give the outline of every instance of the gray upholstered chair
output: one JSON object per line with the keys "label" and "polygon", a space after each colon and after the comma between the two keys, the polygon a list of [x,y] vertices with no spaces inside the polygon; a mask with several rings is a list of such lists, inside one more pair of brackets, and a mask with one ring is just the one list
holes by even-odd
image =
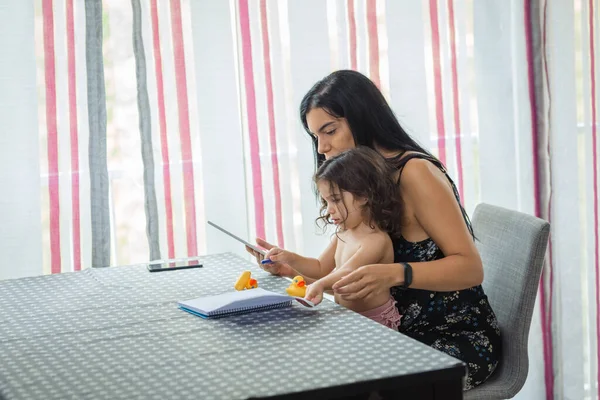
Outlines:
{"label": "gray upholstered chair", "polygon": [[506,399],[514,397],[522,388],[526,380],[528,372],[528,335],[542,268],[546,251],[550,226],[548,222],[530,215],[486,204],[481,204],[476,207],[472,220],[474,232],[477,239],[476,244],[481,255],[484,269],[484,278],[483,287],[498,319],[502,334],[503,352],[499,365],[489,379],[482,385],[464,393],[464,399]]}

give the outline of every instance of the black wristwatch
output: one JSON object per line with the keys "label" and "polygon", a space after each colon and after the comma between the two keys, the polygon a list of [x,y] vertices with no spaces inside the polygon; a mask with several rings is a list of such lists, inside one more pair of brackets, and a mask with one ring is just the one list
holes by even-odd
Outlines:
{"label": "black wristwatch", "polygon": [[404,266],[404,281],[401,287],[405,289],[409,288],[409,287],[412,283],[412,266],[408,263],[404,262],[400,263]]}

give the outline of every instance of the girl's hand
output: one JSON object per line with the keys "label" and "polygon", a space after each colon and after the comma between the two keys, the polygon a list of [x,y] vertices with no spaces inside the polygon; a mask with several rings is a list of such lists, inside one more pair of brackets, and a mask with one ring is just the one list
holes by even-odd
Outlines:
{"label": "girl's hand", "polygon": [[[270,260],[270,263],[278,264],[279,263],[285,263],[283,264],[293,263],[293,262],[297,255],[294,253],[280,248],[276,246],[271,246],[270,250],[265,254],[265,260]],[[265,263],[269,263],[268,261]]]}
{"label": "girl's hand", "polygon": [[309,301],[313,303],[315,306],[317,305],[322,301],[324,289],[317,283],[313,283],[307,287],[306,292],[304,298]]}
{"label": "girl's hand", "polygon": [[[266,257],[247,246],[246,245],[246,249],[248,253],[255,257],[258,265],[260,267],[271,274],[276,275],[288,277],[292,277],[296,275],[296,271],[287,264],[282,262],[274,262],[263,264],[261,263]],[[256,238],[257,245],[265,249],[270,250],[276,247],[271,244],[260,238]]]}
{"label": "girl's hand", "polygon": [[[398,282],[398,271],[392,268],[398,264],[371,264],[360,267],[342,278],[333,285],[334,293],[339,294],[346,301],[372,298],[382,293],[390,290],[394,286],[399,285],[403,282]],[[403,271],[399,273],[403,274]]]}

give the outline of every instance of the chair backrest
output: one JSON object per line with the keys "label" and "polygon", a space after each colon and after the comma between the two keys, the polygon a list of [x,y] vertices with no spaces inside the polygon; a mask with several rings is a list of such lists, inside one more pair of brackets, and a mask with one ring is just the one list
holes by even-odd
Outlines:
{"label": "chair backrest", "polygon": [[547,246],[550,227],[548,222],[530,215],[482,203],[477,206],[472,219],[473,228],[476,239],[476,245],[481,255],[484,271],[483,288],[497,317],[502,335],[502,358],[496,370],[490,379],[493,383],[494,389],[498,389],[508,399],[517,394],[525,382],[528,371],[528,358],[527,347],[530,325]]}

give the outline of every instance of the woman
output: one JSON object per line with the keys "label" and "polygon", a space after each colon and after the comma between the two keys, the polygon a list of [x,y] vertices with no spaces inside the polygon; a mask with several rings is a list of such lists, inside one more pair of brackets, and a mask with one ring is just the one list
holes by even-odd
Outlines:
{"label": "woman", "polygon": [[[457,190],[442,164],[408,135],[401,126],[378,88],[366,77],[358,72],[344,70],[335,72],[315,84],[305,96],[300,107],[301,119],[305,129],[312,138],[317,166],[327,159],[357,146],[365,146],[375,149],[395,167],[394,179],[398,182],[398,194],[403,205],[402,215],[398,216],[402,225],[400,238],[394,240],[394,264],[373,264],[360,267],[333,285],[335,293],[348,301],[369,298],[390,290],[402,315],[399,331],[465,362],[468,368],[465,391],[485,381],[495,369],[500,358],[501,342],[497,321],[481,286],[483,275],[482,263],[474,242],[474,237],[470,221],[461,205]],[[263,256],[247,248],[257,259],[261,267],[274,274],[291,277],[297,274],[290,266],[282,263],[260,264]],[[262,239],[257,239],[258,244],[267,249],[275,247]]]}

